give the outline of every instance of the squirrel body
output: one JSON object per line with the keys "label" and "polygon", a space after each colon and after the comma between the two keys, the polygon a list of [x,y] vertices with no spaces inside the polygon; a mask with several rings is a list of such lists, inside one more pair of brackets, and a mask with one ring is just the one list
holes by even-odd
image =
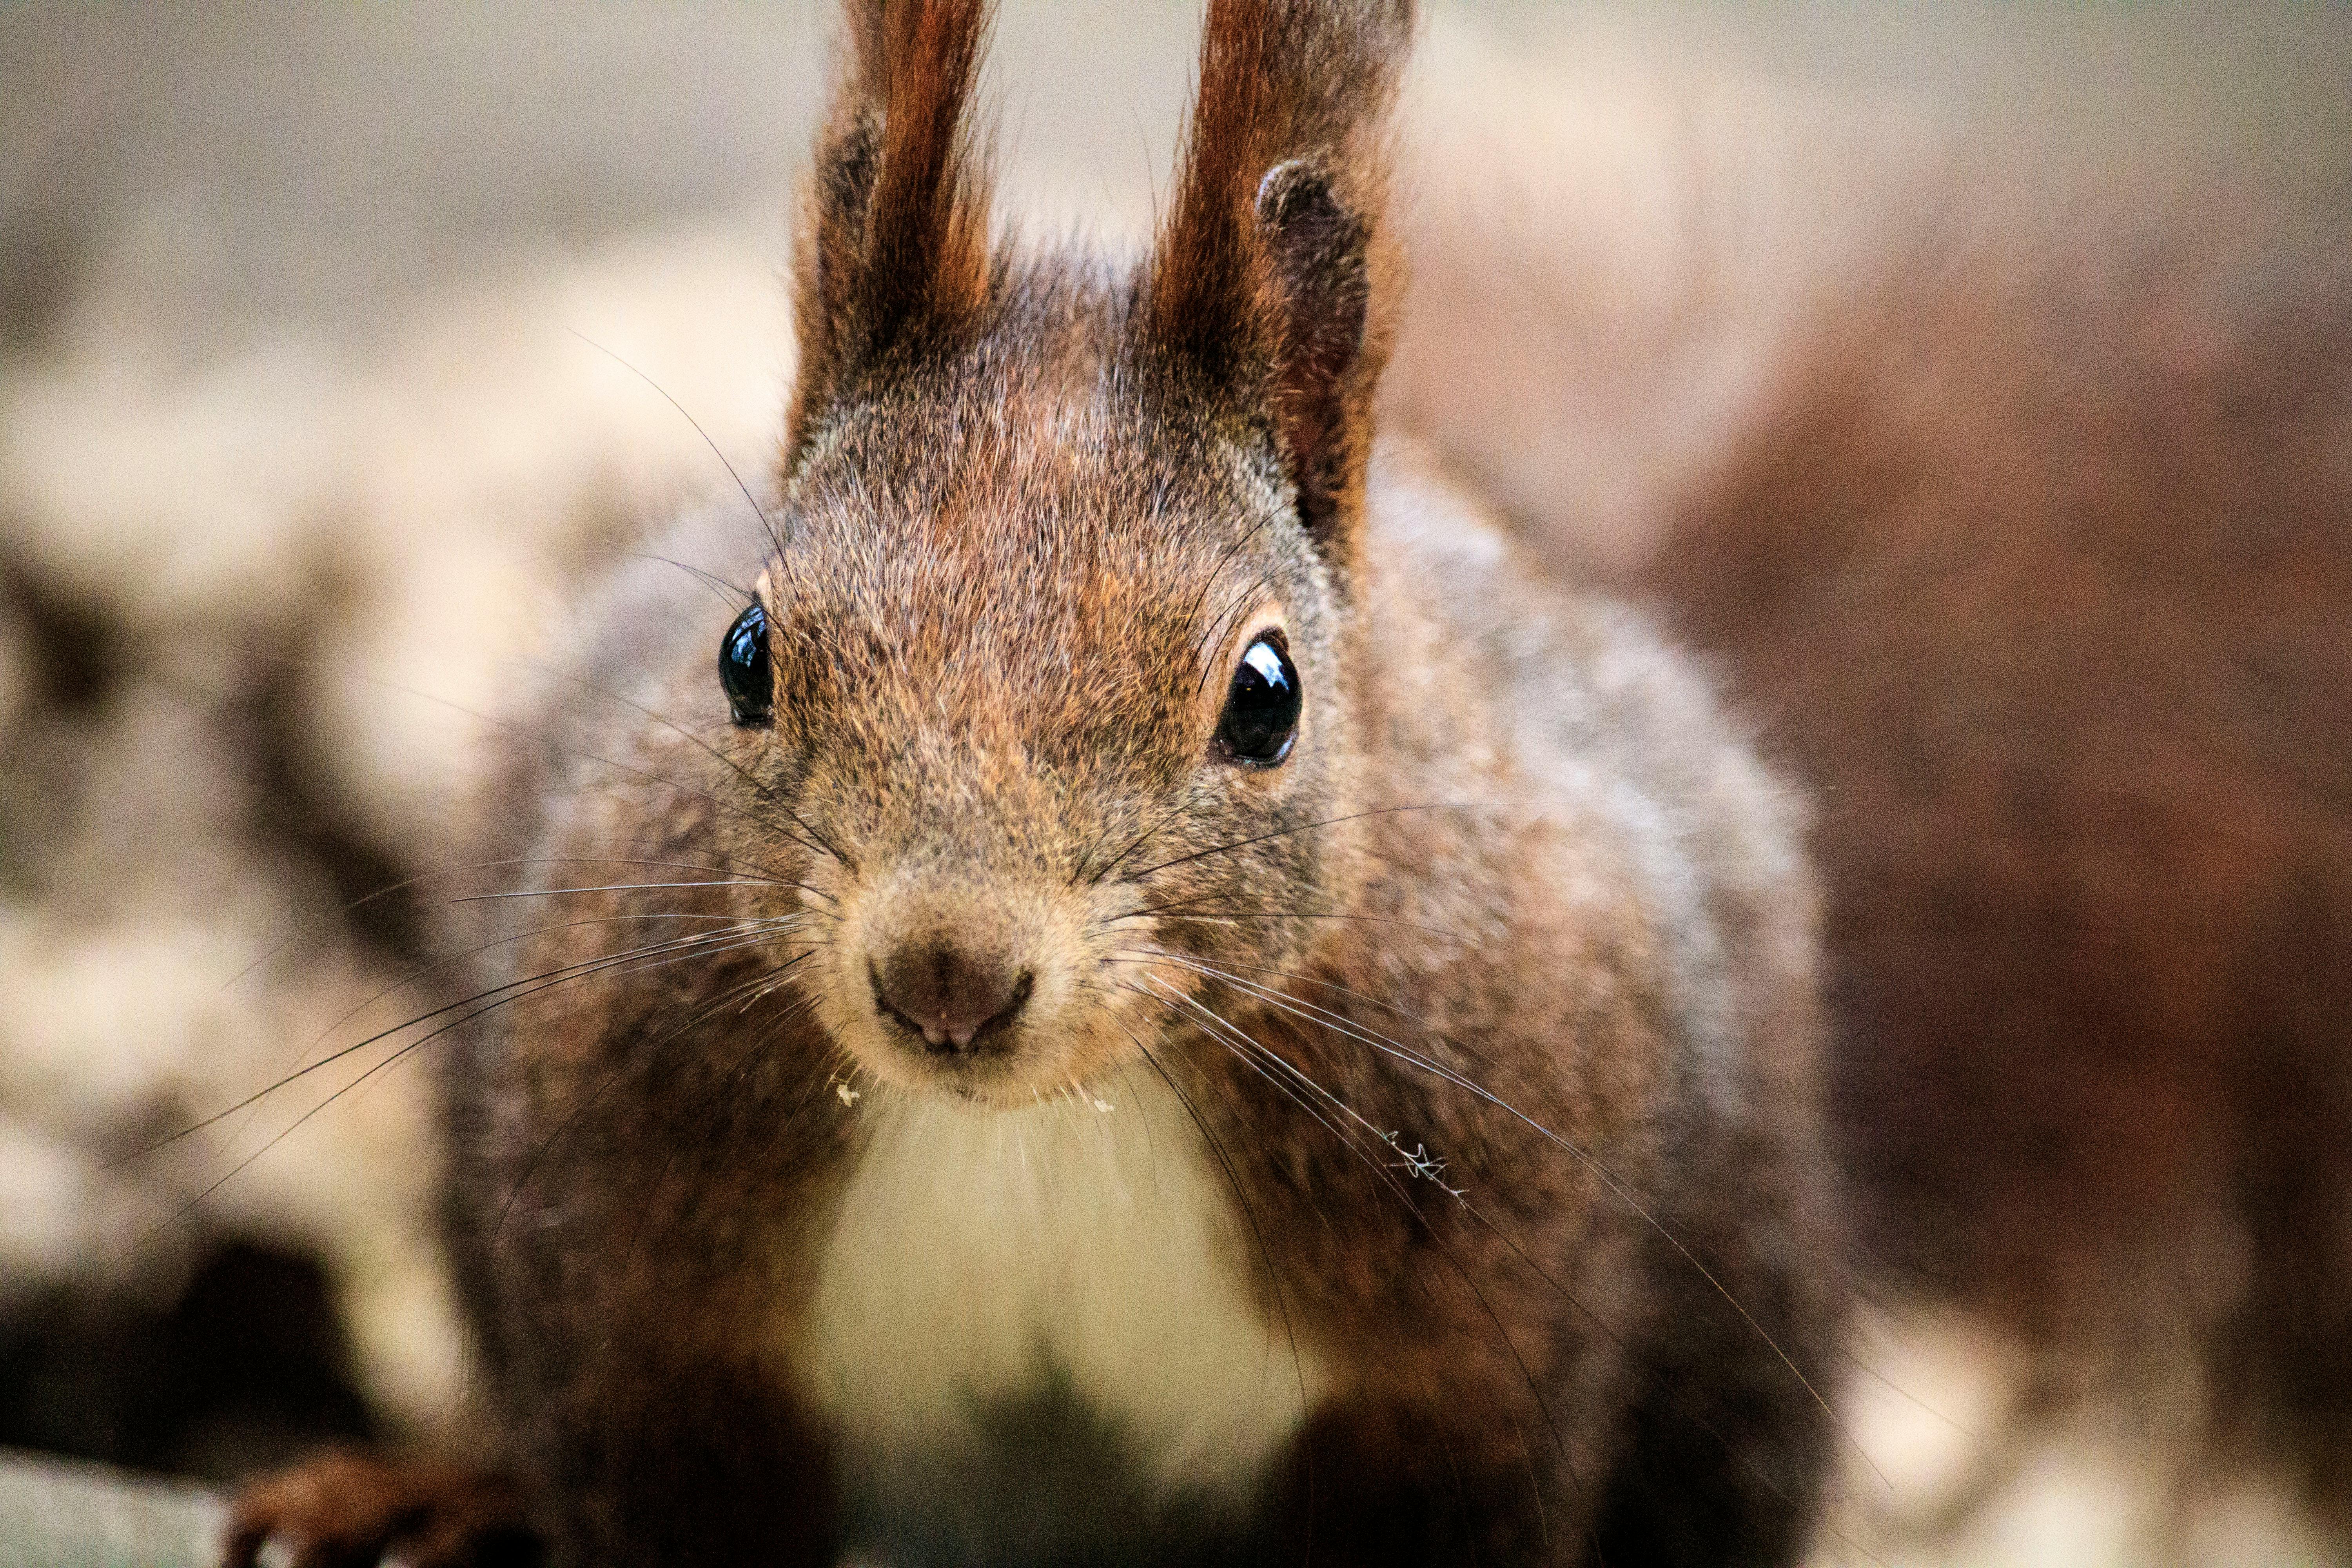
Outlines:
{"label": "squirrel body", "polygon": [[[509,1401],[509,1453],[580,1514],[541,1521],[589,1562],[661,1552],[684,1518],[719,1525],[708,1543],[846,1542],[886,1561],[1228,1560],[1296,1545],[1301,1457],[1321,1455],[1315,1530],[1339,1562],[1440,1557],[1468,1543],[1536,1561],[1577,1561],[1606,1522],[1605,1475],[1655,1426],[1674,1472],[1612,1489],[1687,1507],[1714,1487],[1743,1498],[1686,1555],[1744,1543],[1762,1562],[1799,1541],[1827,1419],[1810,1397],[1835,1329],[1834,1289],[1815,1268],[1832,1232],[1817,1143],[1811,886],[1796,845],[1797,806],[1735,740],[1700,680],[1628,611],[1550,590],[1501,534],[1402,449],[1372,461],[1361,603],[1381,633],[1356,718],[1388,743],[1378,795],[1336,800],[1365,889],[1292,960],[1233,959],[1317,983],[1217,1005],[1298,1073],[1163,1021],[1144,1055],[1008,1110],[909,1089],[863,1069],[822,1032],[785,1040],[756,1005],[686,1047],[676,1027],[773,963],[756,949],[613,984],[558,986],[450,1058],[455,1245]],[[661,781],[710,776],[694,736],[643,718],[709,709],[709,593],[650,562],[592,616],[615,665],[554,685],[559,743],[532,749],[500,819],[538,829],[502,847],[566,882],[602,857],[713,868],[744,863],[726,811]],[[604,963],[646,897],[584,894],[513,960],[523,976]],[[763,889],[670,891],[663,913],[710,910]],[[719,510],[699,526],[741,547],[742,516]],[[589,1412],[604,1413],[587,1468],[574,1446]],[[1653,1222],[1663,1215],[1706,1261],[1707,1275]],[[709,1417],[734,1401],[760,1411],[741,1427]],[[1390,1039],[1456,1081],[1378,1051]],[[1720,1381],[1762,1409],[1717,1405]],[[661,553],[707,561],[689,535]],[[1378,1416],[1334,1419],[1370,1396]]]}
{"label": "squirrel body", "polygon": [[[1412,21],[1406,4],[1219,0],[1210,7],[1191,143],[1165,226],[1139,267],[992,245],[961,126],[984,6],[853,4],[847,60],[812,180],[796,270],[800,370],[773,505],[702,518],[664,550],[579,614],[588,650],[547,692],[491,809],[523,924],[483,934],[485,1016],[442,1058],[450,1241],[503,1458],[558,1564],[693,1563],[1787,1563],[1802,1546],[1830,1445],[1826,1386],[1838,1324],[1833,1195],[1820,1139],[1814,896],[1791,796],[1757,763],[1695,671],[1626,610],[1558,590],[1414,453],[1375,442],[1370,414],[1396,271],[1381,215],[1387,106]],[[301,1528],[257,1507],[236,1540]]]}

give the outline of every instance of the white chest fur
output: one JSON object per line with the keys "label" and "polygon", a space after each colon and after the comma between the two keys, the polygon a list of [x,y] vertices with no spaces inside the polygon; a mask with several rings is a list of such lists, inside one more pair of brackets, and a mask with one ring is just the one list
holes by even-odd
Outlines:
{"label": "white chest fur", "polygon": [[1160,1079],[1138,1070],[1093,1099],[987,1112],[940,1100],[865,1101],[854,1110],[875,1122],[822,1254],[817,1291],[793,1337],[800,1375],[845,1438],[847,1462],[886,1489],[908,1461],[973,1447],[990,1405],[1034,1395],[1051,1382],[1120,1430],[1146,1479],[1172,1489],[1237,1497],[1296,1426],[1320,1385],[1313,1355],[1262,1302],[1263,1263],[1226,1176],[1183,1106]]}

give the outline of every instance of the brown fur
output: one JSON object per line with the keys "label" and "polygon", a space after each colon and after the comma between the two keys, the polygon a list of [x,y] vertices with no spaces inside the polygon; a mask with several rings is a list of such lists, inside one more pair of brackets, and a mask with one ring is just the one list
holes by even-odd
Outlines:
{"label": "brown fur", "polygon": [[1219,0],[1209,7],[1201,57],[1200,85],[1178,187],[1144,287],[1147,332],[1169,356],[1272,419],[1310,531],[1320,535],[1358,505],[1367,455],[1370,395],[1386,355],[1389,322],[1372,305],[1394,299],[1395,248],[1381,221],[1389,176],[1386,115],[1411,30],[1412,8],[1399,0],[1355,0],[1334,5],[1269,5],[1265,0]]}
{"label": "brown fur", "polygon": [[1804,364],[1771,428],[1696,505],[1657,582],[1696,638],[1729,655],[1740,691],[1821,794],[1820,849],[1832,879],[1832,990],[1847,1025],[1833,1100],[1876,1250],[1912,1281],[1993,1308],[2034,1336],[2135,1349],[2185,1334],[2205,1354],[2219,1426],[2288,1456],[2315,1496],[2352,1521],[2352,1251],[2342,1222],[2352,1191],[2352,292],[2339,278],[2238,305],[2217,296],[2209,263],[2164,247],[2121,272],[2061,264],[2023,278],[1984,264],[1897,278],[1884,309],[1858,309]]}
{"label": "brown fur", "polygon": [[[1788,799],[1740,746],[1701,682],[1624,611],[1544,592],[1480,518],[1402,451],[1373,459],[1369,410],[1381,322],[1380,121],[1409,18],[1402,7],[1294,3],[1213,7],[1183,197],[1139,279],[1075,258],[1010,255],[869,278],[866,189],[893,195],[924,259],[960,250],[953,106],[926,98],[906,138],[869,125],[877,74],[892,117],[905,79],[961,102],[965,8],[868,10],[819,168],[798,286],[814,310],[772,540],[732,515],[703,520],[669,552],[748,579],[770,625],[773,719],[731,726],[709,660],[731,606],[678,574],[642,573],[582,615],[598,644],[517,765],[498,815],[556,895],[492,963],[534,990],[460,1038],[444,1076],[454,1150],[450,1232],[506,1446],[560,1563],[832,1562],[846,1542],[908,1562],[1784,1563],[1801,1546],[1828,1442],[1822,1392],[1837,1321],[1817,1099],[1812,895]],[[949,1099],[1003,1113],[1123,1079],[1164,1083],[1214,1159],[1228,1265],[1297,1373],[1302,1421],[1229,1508],[1157,1491],[1091,1534],[1070,1508],[978,1545],[940,1548],[866,1517],[849,1439],[796,1375],[830,1227],[888,1114]],[[968,1051],[926,1049],[884,994],[906,952],[1033,982]],[[1297,743],[1278,767],[1236,766],[1215,742],[1234,661],[1258,636],[1279,636],[1305,692]],[[1118,1434],[1086,1445],[1120,1484]],[[989,1485],[946,1502],[984,1517]]]}
{"label": "brown fur", "polygon": [[[2028,196],[1963,164],[1872,269],[1827,288],[1702,484],[1653,497],[1669,525],[1632,581],[1720,666],[1775,763],[1815,792],[1834,1036],[1832,1110],[1877,1285],[1979,1308],[2137,1407],[2130,1424],[2201,1441],[2218,1458],[2278,1467],[2345,1529],[2352,1512],[2352,296],[2340,193],[2290,202],[2199,186],[2171,196],[2109,176],[2098,201]],[[1532,421],[1583,395],[1575,356],[1537,363],[1519,350],[1522,312],[1546,307],[1534,284],[1481,320],[1500,236],[1433,236],[1431,288],[1451,296],[1451,363],[1487,364],[1525,389]],[[1432,438],[1451,439],[1443,385],[1420,384],[1410,399]],[[1568,546],[1582,520],[1537,508],[1530,530]],[[1546,240],[1527,235],[1528,275],[1540,279]]]}
{"label": "brown fur", "polygon": [[984,190],[974,168],[966,120],[989,11],[986,0],[853,6],[847,18],[848,46],[803,206],[794,288],[801,376],[785,433],[788,465],[804,447],[829,395],[843,395],[860,374],[891,374],[887,366],[921,361],[970,331],[986,305],[990,285]]}

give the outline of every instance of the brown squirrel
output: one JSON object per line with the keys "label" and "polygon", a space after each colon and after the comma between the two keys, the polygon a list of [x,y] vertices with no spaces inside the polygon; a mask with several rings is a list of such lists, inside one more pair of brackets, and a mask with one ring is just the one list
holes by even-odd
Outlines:
{"label": "brown squirrel", "polygon": [[982,0],[852,1],[845,62],[809,186],[794,271],[800,362],[773,507],[702,520],[670,551],[712,580],[647,565],[582,615],[595,649],[520,748],[498,811],[531,929],[503,942],[440,1068],[452,1151],[447,1224],[506,1479],[337,1458],[247,1492],[228,1541],[236,1564],[276,1538],[302,1561],[488,1562],[542,1540],[556,1563],[1786,1563],[1803,1546],[1833,1436],[1826,1397],[1840,1320],[1834,1202],[1820,1123],[1813,895],[1791,795],[1756,762],[1693,670],[1623,609],[1552,591],[1471,504],[1370,427],[1400,280],[1385,197],[1389,106],[1412,25],[1410,0],[1213,0],[1185,156],[1165,221],[1139,268],[992,243],[966,110],[986,23]]}

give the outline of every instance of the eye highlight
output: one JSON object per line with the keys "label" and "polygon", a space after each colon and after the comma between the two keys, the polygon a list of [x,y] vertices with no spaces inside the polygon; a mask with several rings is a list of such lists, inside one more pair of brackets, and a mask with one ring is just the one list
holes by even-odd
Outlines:
{"label": "eye highlight", "polygon": [[744,610],[727,629],[719,655],[718,672],[729,703],[732,721],[740,728],[769,725],[773,716],[773,688],[767,638],[768,622],[763,607],[755,603]]}
{"label": "eye highlight", "polygon": [[1226,760],[1247,766],[1272,767],[1285,760],[1295,740],[1303,700],[1297,674],[1278,637],[1261,633],[1245,649],[1234,672],[1216,735],[1216,749]]}

